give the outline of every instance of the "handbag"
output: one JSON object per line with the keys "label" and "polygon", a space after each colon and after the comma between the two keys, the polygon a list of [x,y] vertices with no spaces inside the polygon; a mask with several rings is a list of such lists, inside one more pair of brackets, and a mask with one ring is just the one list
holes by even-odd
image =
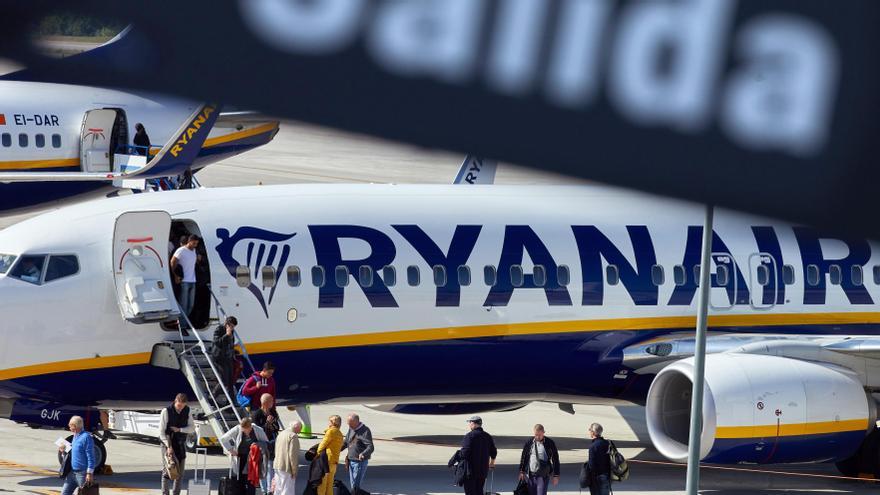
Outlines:
{"label": "handbag", "polygon": [[523,479],[520,479],[516,487],[513,492],[513,495],[529,495],[529,490],[527,481]]}
{"label": "handbag", "polygon": [[59,474],[59,478],[65,478],[70,472],[72,468],[71,463],[71,452],[64,452],[62,460],[61,465],[58,472]]}
{"label": "handbag", "polygon": [[533,448],[535,455],[538,462],[538,468],[536,472],[532,473],[534,476],[544,478],[548,477],[552,474],[553,470],[552,464],[549,459],[549,452],[545,447],[545,454],[548,460],[541,460],[538,454],[537,442],[533,440]]}
{"label": "handbag", "polygon": [[78,495],[99,495],[99,484],[94,482],[88,483],[78,488]]}
{"label": "handbag", "polygon": [[173,450],[169,448],[166,452],[170,452],[170,457],[167,453],[164,457],[165,476],[171,480],[178,480],[181,474],[179,467],[179,463],[173,453]]}
{"label": "handbag", "polygon": [[590,484],[590,479],[591,475],[590,471],[589,462],[584,462],[581,468],[579,476],[579,488],[584,489],[589,488]]}

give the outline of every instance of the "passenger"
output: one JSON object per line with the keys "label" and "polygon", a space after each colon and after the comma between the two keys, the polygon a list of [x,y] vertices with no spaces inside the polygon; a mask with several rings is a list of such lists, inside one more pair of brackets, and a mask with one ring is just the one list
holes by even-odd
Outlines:
{"label": "passenger", "polygon": [[462,459],[470,464],[470,476],[463,485],[466,495],[483,495],[485,482],[490,470],[494,469],[497,450],[491,435],[483,430],[481,417],[473,416],[467,420],[470,431],[464,437],[460,451]]}
{"label": "passenger", "polygon": [[[83,418],[79,416],[72,416],[68,426],[73,435],[72,447],[70,452],[71,460],[71,470],[64,478],[64,483],[62,488],[61,495],[73,495],[74,491],[83,486],[94,482],[94,472],[96,465],[94,449],[94,442],[90,433],[84,431],[84,425]],[[65,447],[61,446],[59,450],[63,452]]]}
{"label": "passenger", "polygon": [[275,443],[278,435],[279,428],[279,424],[277,420],[278,415],[275,409],[273,397],[270,394],[266,393],[261,396],[261,407],[252,412],[251,417],[254,424],[261,427],[264,431],[268,439],[268,443],[269,461],[266,476],[262,478],[261,487],[263,493],[270,493],[274,474]]}
{"label": "passenger", "polygon": [[136,133],[133,140],[135,146],[135,150],[138,155],[146,156],[149,157],[149,151],[151,144],[150,139],[142,123],[137,123],[135,126]]}
{"label": "passenger", "polygon": [[329,417],[329,423],[328,428],[324,431],[324,436],[318,447],[317,456],[321,456],[321,453],[326,452],[329,466],[329,471],[324,477],[318,489],[318,495],[334,495],[333,484],[344,439],[340,429],[342,421],[341,416],[334,415]]}
{"label": "passenger", "polygon": [[609,452],[609,442],[602,437],[603,427],[597,423],[592,423],[589,428],[589,434],[592,439],[592,443],[589,449],[589,456],[588,461],[590,477],[590,484],[589,486],[591,495],[610,495],[611,471]]}
{"label": "passenger", "polygon": [[544,425],[536,424],[533,431],[535,435],[527,441],[522,450],[519,468],[521,480],[527,481],[530,495],[547,495],[548,483],[552,475],[552,486],[557,486],[560,475],[560,462],[557,448],[553,440],[545,436]]}
{"label": "passenger", "polygon": [[357,414],[352,413],[348,417],[347,421],[349,428],[341,450],[349,449],[346,457],[345,462],[349,472],[351,491],[352,495],[357,495],[364,479],[370,457],[374,451],[374,446],[371,431],[368,427],[361,422]]}
{"label": "passenger", "polygon": [[[235,340],[234,331],[238,323],[237,318],[233,316],[228,316],[223,324],[218,326],[215,331],[213,337],[213,346],[211,352],[213,361],[220,377],[219,377],[229,394],[229,398],[234,402],[236,393],[235,386],[235,377],[234,373],[235,363]],[[214,396],[223,396],[219,383],[212,392]]]}
{"label": "passenger", "polygon": [[[188,318],[194,304],[196,280],[195,267],[197,259],[196,249],[200,240],[197,235],[191,234],[187,240],[187,244],[177,249],[171,259],[170,264],[173,271],[179,264],[184,272],[182,277],[175,274],[175,281],[180,284],[181,290],[179,301],[182,313]],[[180,322],[181,328],[186,329],[186,318],[181,318]]]}
{"label": "passenger", "polygon": [[250,406],[252,410],[259,408],[262,395],[268,393],[274,400],[276,396],[276,387],[274,378],[275,366],[271,361],[264,362],[262,371],[256,372],[243,384],[242,391],[243,395],[250,398],[251,402]]}
{"label": "passenger", "polygon": [[186,447],[187,436],[195,431],[195,425],[191,411],[187,404],[188,399],[185,393],[178,393],[173,403],[161,411],[159,427],[160,435],[160,447],[163,457],[163,465],[167,467],[162,470],[161,483],[162,495],[169,495],[169,486],[171,480],[168,475],[167,466],[172,459],[177,463],[179,476],[173,482],[173,495],[180,495],[187,452]]}
{"label": "passenger", "polygon": [[299,461],[300,445],[298,436],[302,428],[302,422],[296,421],[288,428],[280,432],[276,440],[274,463],[274,483],[270,486],[271,492],[275,495],[296,495],[295,487],[297,472]]}
{"label": "passenger", "polygon": [[[239,424],[232,428],[219,439],[222,446],[230,457],[230,461],[238,479],[243,487],[245,495],[255,495],[259,482],[253,482],[267,470],[268,456],[267,448],[268,440],[262,428],[253,424],[251,418],[243,418]],[[261,453],[261,463],[259,467],[259,473],[252,473],[256,476],[250,476],[251,467],[249,461],[252,445],[257,445]]]}

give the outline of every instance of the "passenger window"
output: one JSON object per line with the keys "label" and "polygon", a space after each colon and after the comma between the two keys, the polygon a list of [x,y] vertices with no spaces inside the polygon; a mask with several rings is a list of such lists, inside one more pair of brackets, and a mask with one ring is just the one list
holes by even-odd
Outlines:
{"label": "passenger window", "polygon": [[830,283],[834,285],[840,285],[842,278],[842,271],[840,265],[833,264],[829,266]]}
{"label": "passenger window", "polygon": [[686,282],[686,271],[683,265],[675,265],[673,269],[673,273],[674,283],[677,286],[683,286]]}
{"label": "passenger window", "polygon": [[325,271],[322,266],[314,266],[311,268],[311,272],[312,282],[313,286],[320,288],[324,286],[326,282]]}
{"label": "passenger window", "polygon": [[471,283],[471,272],[469,267],[464,265],[458,267],[457,273],[458,277],[458,282],[460,286],[469,286]]}
{"label": "passenger window", "polygon": [[45,136],[42,134],[36,134],[35,137],[35,146],[38,148],[44,148],[45,146]]}
{"label": "passenger window", "polygon": [[756,267],[756,276],[757,282],[760,286],[764,286],[768,285],[769,281],[769,268],[765,265],[760,265]]}
{"label": "passenger window", "polygon": [[25,148],[28,147],[28,135],[23,133],[22,133],[18,135],[19,147]]}
{"label": "passenger window", "polygon": [[814,264],[807,265],[807,281],[808,285],[813,286],[817,286],[819,283],[819,270],[818,266]]}
{"label": "passenger window", "polygon": [[5,147],[11,147],[12,143],[12,141],[11,134],[7,133],[3,133],[1,137],[0,135],[0,140],[2,140],[2,146]]}
{"label": "passenger window", "polygon": [[441,287],[446,285],[447,281],[447,277],[446,268],[441,265],[435,265],[433,268],[433,277],[435,286]]}
{"label": "passenger window", "polygon": [[396,284],[396,269],[392,266],[385,266],[383,269],[382,277],[384,284],[388,287],[394,287]]}
{"label": "passenger window", "polygon": [[701,266],[698,264],[693,267],[693,272],[695,285],[699,286],[700,282],[700,274]]}
{"label": "passenger window", "polygon": [[545,267],[541,265],[535,265],[533,269],[533,278],[534,284],[538,287],[542,287],[546,284],[546,280],[547,280]]}
{"label": "passenger window", "polygon": [[876,285],[880,285],[880,265],[875,265],[873,268],[873,276],[874,282]]}
{"label": "passenger window", "polygon": [[249,287],[251,280],[250,269],[246,266],[240,265],[236,267],[235,273],[236,271],[236,282],[239,287]]}
{"label": "passenger window", "polygon": [[512,265],[510,269],[510,273],[511,281],[513,287],[519,287],[523,286],[524,282],[524,274],[523,269],[521,265]]}
{"label": "passenger window", "polygon": [[10,274],[11,277],[35,284],[40,284],[46,257],[42,255],[30,255],[28,256],[21,256],[17,264]]}
{"label": "passenger window", "polygon": [[856,286],[863,286],[863,271],[862,266],[858,265],[853,265],[851,268],[851,279],[852,283]]}
{"label": "passenger window", "polygon": [[[729,276],[729,271],[727,266],[723,265],[717,265],[716,268],[716,281],[719,286],[724,287],[728,286]],[[759,268],[759,274],[760,272],[760,266]],[[760,281],[760,274],[759,279]]]}
{"label": "passenger window", "polygon": [[662,286],[665,282],[665,274],[663,266],[659,265],[653,265],[651,270],[652,282],[655,286]]}
{"label": "passenger window", "polygon": [[783,265],[782,276],[783,274],[783,283],[786,285],[793,285],[795,282],[795,273],[793,265]]}
{"label": "passenger window", "polygon": [[5,274],[9,269],[12,265],[16,259],[16,255],[4,254],[0,254],[0,274]]}
{"label": "passenger window", "polygon": [[47,282],[74,275],[79,272],[79,267],[77,257],[72,255],[54,255],[50,256],[44,279]]}
{"label": "passenger window", "polygon": [[53,134],[51,138],[52,142],[52,147],[55,148],[61,148],[62,144],[61,135],[59,134]]}
{"label": "passenger window", "polygon": [[564,286],[568,286],[570,283],[570,271],[568,265],[559,265],[557,268],[557,281],[559,285]]}
{"label": "passenger window", "polygon": [[418,266],[409,266],[407,269],[407,278],[409,286],[418,286],[420,283],[420,271]]}
{"label": "passenger window", "polygon": [[273,288],[276,284],[276,272],[274,267],[270,266],[265,266],[261,268],[261,274],[262,284],[263,288]]}
{"label": "passenger window", "polygon": [[301,274],[299,266],[289,266],[286,271],[287,273],[287,282],[290,287],[297,287],[301,285]]}
{"label": "passenger window", "polygon": [[359,269],[359,281],[361,286],[366,287],[371,287],[373,284],[373,270],[371,266],[366,265],[362,265]]}
{"label": "passenger window", "polygon": [[495,286],[497,282],[497,271],[495,266],[489,265],[484,266],[484,281],[487,286]]}
{"label": "passenger window", "polygon": [[619,274],[618,269],[616,265],[608,265],[606,268],[606,279],[608,284],[612,286],[619,284]]}
{"label": "passenger window", "polygon": [[347,287],[349,283],[349,270],[347,266],[343,265],[340,265],[335,268],[335,278],[336,286],[341,288],[343,287]]}

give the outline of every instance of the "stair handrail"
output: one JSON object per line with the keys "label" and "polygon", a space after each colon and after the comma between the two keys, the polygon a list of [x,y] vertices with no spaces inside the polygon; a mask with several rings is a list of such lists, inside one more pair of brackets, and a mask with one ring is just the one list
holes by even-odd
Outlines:
{"label": "stair handrail", "polygon": [[[240,421],[242,419],[235,402],[221,376],[215,366],[213,361],[210,356],[204,341],[183,310],[183,308],[178,304],[179,311],[182,318],[196,336],[199,347],[206,358],[209,365],[230,405],[231,405],[236,417]],[[219,410],[219,406],[216,401],[213,391],[206,388],[205,392],[213,399],[215,409],[215,413]],[[186,348],[186,342],[183,335],[182,327],[178,321],[178,331],[182,345]],[[197,365],[202,373],[203,383],[207,384],[206,378],[201,370],[201,366]],[[191,347],[189,350],[185,350],[184,353],[188,353],[195,358]],[[222,413],[219,418],[225,423]]]}
{"label": "stair handrail", "polygon": [[[250,368],[250,374],[256,373],[258,371],[254,365],[248,353],[243,340],[237,330],[233,332],[235,345],[241,349],[242,355]],[[208,289],[214,302],[216,311],[221,325],[223,325],[226,318],[227,314],[222,305],[209,284],[208,285]]]}

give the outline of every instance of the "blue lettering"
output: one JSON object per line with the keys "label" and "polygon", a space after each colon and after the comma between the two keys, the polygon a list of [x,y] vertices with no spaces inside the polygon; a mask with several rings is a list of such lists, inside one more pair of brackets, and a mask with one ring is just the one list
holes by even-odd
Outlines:
{"label": "blue lettering", "polygon": [[[693,301],[697,288],[697,281],[694,275],[694,268],[699,265],[702,245],[702,226],[689,226],[687,236],[685,251],[682,264],[685,270],[685,283],[674,288],[668,304],[675,305],[689,306]],[[729,282],[725,285],[729,301],[733,304],[749,304],[749,294],[746,282],[738,265],[733,261],[733,257],[723,240],[713,230],[713,239],[712,243],[713,259],[716,265],[726,265],[731,272],[735,273],[736,279],[735,285]],[[722,287],[717,280],[717,276],[713,273],[710,278],[712,287]],[[729,261],[724,260],[725,255]]]}
{"label": "blue lettering", "polygon": [[[505,230],[505,234],[501,256],[498,264],[496,285],[492,286],[483,306],[506,306],[509,302],[515,288],[524,289],[542,288],[544,290],[549,306],[569,306],[573,304],[567,289],[558,283],[557,265],[544,244],[529,226],[515,225],[508,225]],[[512,286],[511,267],[515,265],[521,265],[524,253],[528,254],[534,266],[544,266],[546,280],[543,287],[536,285],[534,279],[534,274],[524,274],[522,286],[516,287]]]}
{"label": "blue lettering", "polygon": [[446,255],[431,238],[417,225],[392,225],[419,253],[429,266],[443,266],[447,274],[445,286],[437,286],[436,297],[436,306],[449,307],[459,306],[461,290],[457,274],[458,267],[466,264],[475,246],[482,227],[478,225],[458,225],[455,230]]}
{"label": "blue lettering", "polygon": [[619,278],[636,305],[656,305],[658,298],[658,287],[653,284],[651,277],[651,267],[656,264],[656,255],[650,235],[646,226],[627,226],[636,261],[635,268],[612,242],[594,226],[572,226],[580,256],[583,284],[582,305],[602,305],[604,297],[604,279],[602,259],[618,268]]}
{"label": "blue lettering", "polygon": [[[313,241],[317,263],[325,269],[327,276],[326,282],[319,290],[319,308],[342,308],[344,304],[344,288],[337,285],[334,274],[337,266],[346,266],[364,293],[372,307],[399,307],[388,288],[378,275],[373,277],[373,283],[369,286],[362,285],[358,274],[361,266],[368,266],[376,273],[381,273],[382,268],[392,263],[396,255],[396,249],[392,240],[381,231],[367,227],[351,225],[326,225],[322,226],[308,226]],[[370,246],[370,255],[363,259],[343,260],[339,240],[344,238],[363,240]]]}

